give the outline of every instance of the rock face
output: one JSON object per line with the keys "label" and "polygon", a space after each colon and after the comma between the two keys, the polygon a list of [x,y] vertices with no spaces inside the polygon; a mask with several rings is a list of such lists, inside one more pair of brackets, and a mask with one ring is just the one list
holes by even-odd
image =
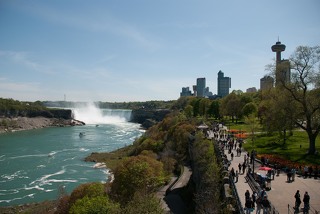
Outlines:
{"label": "rock face", "polygon": [[54,118],[71,119],[72,119],[72,110],[68,109],[58,109],[38,110],[13,110],[15,109],[12,110],[0,111],[0,117],[7,117],[11,118],[18,117],[31,117],[29,118],[36,117]]}
{"label": "rock face", "polygon": [[72,111],[65,109],[51,109],[47,110],[18,110],[0,111],[0,133],[4,132],[8,132],[20,130],[39,129],[37,128],[51,127],[56,126],[54,127],[74,126],[85,125],[85,123],[72,118]]}
{"label": "rock face", "polygon": [[131,122],[140,123],[142,126],[143,127],[147,129],[155,124],[160,121],[163,120],[166,115],[171,112],[170,110],[166,109],[153,110],[149,109],[134,109],[136,110],[132,110],[130,123]]}

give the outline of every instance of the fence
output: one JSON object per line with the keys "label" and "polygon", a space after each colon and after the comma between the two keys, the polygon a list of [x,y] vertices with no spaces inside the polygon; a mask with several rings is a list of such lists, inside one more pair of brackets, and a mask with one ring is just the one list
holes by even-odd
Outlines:
{"label": "fence", "polygon": [[[257,192],[258,193],[262,190],[260,186],[255,180],[252,175],[248,173],[246,176],[246,179],[249,185],[252,190]],[[279,213],[276,209],[269,200],[270,206],[270,214],[279,214]]]}

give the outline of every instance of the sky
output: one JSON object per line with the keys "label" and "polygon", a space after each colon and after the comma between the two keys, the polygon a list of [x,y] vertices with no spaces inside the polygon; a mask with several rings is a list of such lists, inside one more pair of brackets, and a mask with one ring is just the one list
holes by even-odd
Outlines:
{"label": "sky", "polygon": [[183,87],[191,87],[196,84],[196,79],[205,77],[207,86],[213,94],[217,94],[217,73],[221,70],[226,76],[231,78],[231,90],[241,90],[245,92],[247,88],[253,87],[260,88],[260,78],[269,73],[265,69],[265,65],[273,63],[275,56],[270,47],[280,40],[287,48],[282,54],[282,58],[288,58],[299,45],[310,46],[320,45],[320,0],[314,0],[242,0],[227,0],[221,1],[209,0],[47,0],[0,0],[0,97],[26,101],[58,101],[66,99],[68,101],[88,101],[121,102],[160,100],[177,100]]}

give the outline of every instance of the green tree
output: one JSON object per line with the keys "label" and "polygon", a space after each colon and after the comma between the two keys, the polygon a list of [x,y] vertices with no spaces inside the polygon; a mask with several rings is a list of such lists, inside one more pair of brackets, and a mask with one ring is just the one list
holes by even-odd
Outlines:
{"label": "green tree", "polygon": [[107,197],[103,196],[99,196],[91,198],[87,196],[83,198],[79,199],[74,203],[70,209],[69,213],[72,214],[99,214],[103,213],[114,214],[120,214],[121,210],[119,204],[114,203],[110,201]]}
{"label": "green tree", "polygon": [[242,112],[243,116],[247,116],[246,117],[252,114],[256,114],[257,112],[257,108],[258,110],[257,106],[254,102],[250,102],[246,104],[245,104],[243,108],[242,107]]}
{"label": "green tree", "polygon": [[220,105],[218,100],[213,100],[215,101],[212,101],[208,110],[208,114],[216,119],[219,119],[220,118],[219,107]]}
{"label": "green tree", "polygon": [[220,108],[222,115],[229,116],[232,118],[232,121],[233,123],[235,118],[236,120],[236,124],[239,118],[241,118],[241,111],[243,107],[240,97],[241,96],[234,93],[232,93],[222,99],[221,108]]}
{"label": "green tree", "polygon": [[142,196],[137,194],[134,197],[123,209],[123,213],[130,214],[151,214],[149,213],[156,214],[163,214],[164,212],[161,206],[159,199],[158,200],[155,196],[151,195]]}
{"label": "green tree", "polygon": [[287,83],[282,81],[282,86],[288,93],[291,98],[295,101],[296,105],[296,117],[295,124],[302,129],[305,130],[308,135],[309,139],[309,147],[308,154],[315,154],[316,152],[315,142],[320,130],[320,90],[319,86],[320,66],[320,46],[311,47],[307,46],[299,46],[291,56],[290,61],[292,71],[292,75],[291,82]]}
{"label": "green tree", "polygon": [[160,186],[164,184],[165,180],[164,172],[162,163],[150,157],[142,155],[130,157],[122,161],[122,163],[115,169],[114,174],[115,179],[111,187],[111,195],[117,199],[120,203],[124,204],[132,199],[137,192],[141,194],[146,195],[156,190]]}
{"label": "green tree", "polygon": [[187,118],[192,118],[193,114],[193,107],[191,105],[187,105],[185,109],[184,108],[184,112]]}

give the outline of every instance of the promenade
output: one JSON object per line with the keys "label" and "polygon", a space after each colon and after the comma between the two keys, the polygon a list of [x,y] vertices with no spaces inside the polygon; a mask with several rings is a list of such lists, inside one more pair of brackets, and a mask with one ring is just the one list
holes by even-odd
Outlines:
{"label": "promenade", "polygon": [[[271,190],[267,191],[268,198],[271,203],[280,214],[287,213],[294,213],[292,207],[294,207],[295,200],[294,196],[297,190],[300,190],[301,200],[303,200],[303,196],[306,190],[310,196],[310,209],[309,213],[316,213],[315,210],[320,213],[320,179],[308,178],[304,178],[296,174],[295,181],[288,183],[286,173],[282,172],[278,175],[280,176],[275,176],[275,179],[271,181]],[[238,181],[239,182],[235,183],[241,203],[244,208],[245,200],[245,191],[249,190],[251,196],[252,192],[250,187],[245,178],[246,173],[244,174],[239,174]],[[236,156],[236,150],[232,150],[234,157],[229,169],[234,168],[234,170],[238,170],[238,163],[242,164],[244,162],[244,158],[245,152],[241,152],[241,156]],[[256,160],[254,166],[254,171],[263,174],[267,171],[259,171],[260,163]],[[226,149],[225,152],[229,160],[231,160],[231,156]],[[302,208],[303,206],[303,201],[299,207]],[[255,209],[253,213],[257,213]]]}

